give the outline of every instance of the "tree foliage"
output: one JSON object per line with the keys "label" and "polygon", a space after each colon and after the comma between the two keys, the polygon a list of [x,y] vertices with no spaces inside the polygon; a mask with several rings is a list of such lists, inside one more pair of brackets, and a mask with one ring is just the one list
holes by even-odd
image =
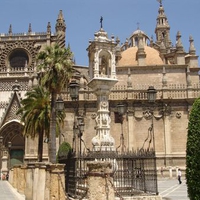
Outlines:
{"label": "tree foliage", "polygon": [[46,135],[46,137],[49,137],[50,111],[50,98],[49,94],[43,87],[39,86],[33,88],[33,90],[27,92],[24,99],[21,102],[21,107],[17,112],[17,114],[21,114],[21,120],[24,124],[23,134],[26,136],[30,136],[32,138],[36,138],[34,137],[38,136],[38,161],[40,162],[42,161],[43,147],[43,136]]}
{"label": "tree foliage", "polygon": [[60,146],[58,150],[57,157],[57,161],[61,160],[62,159],[66,159],[71,151],[72,151],[71,145],[69,143],[65,142],[63,142]]}
{"label": "tree foliage", "polygon": [[64,87],[68,80],[71,76],[72,70],[72,63],[71,59],[72,57],[72,53],[69,48],[60,48],[58,44],[56,44],[52,46],[46,46],[46,47],[43,51],[39,52],[38,57],[37,55],[38,64],[37,68],[39,72],[41,75],[41,85],[45,86],[50,93],[54,93],[59,94]]}
{"label": "tree foliage", "polygon": [[196,99],[192,107],[192,108],[189,119],[188,128],[187,144],[186,153],[186,179],[187,181],[188,193],[190,200],[199,200],[200,198],[200,98],[199,98],[197,99]]}
{"label": "tree foliage", "polygon": [[38,64],[37,68],[40,74],[40,84],[46,88],[49,92],[51,96],[51,103],[50,124],[49,157],[49,161],[53,163],[57,162],[56,161],[56,101],[57,95],[61,92],[71,76],[72,70],[73,70],[72,65],[72,60],[71,62],[72,54],[69,48],[62,48],[57,44],[50,46],[46,46],[46,48],[38,54],[37,58]]}
{"label": "tree foliage", "polygon": [[[27,136],[28,137],[34,138],[38,135],[38,161],[42,163],[43,145],[43,139],[45,135],[48,139],[49,138],[50,128],[50,96],[48,91],[43,87],[39,85],[35,87],[30,91],[29,91],[25,94],[25,98],[21,101],[21,106],[17,112],[17,114],[21,114],[21,120],[24,124],[23,135]],[[60,134],[61,131],[59,126],[64,124],[64,119],[66,115],[64,111],[58,111],[56,114],[56,135]]]}

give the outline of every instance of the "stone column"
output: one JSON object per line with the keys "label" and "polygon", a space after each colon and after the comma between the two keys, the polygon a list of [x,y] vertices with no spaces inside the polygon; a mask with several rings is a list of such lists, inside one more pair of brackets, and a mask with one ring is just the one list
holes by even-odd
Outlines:
{"label": "stone column", "polygon": [[26,200],[32,200],[33,198],[33,187],[34,177],[34,173],[35,165],[30,163],[30,164],[27,165],[26,180],[26,185],[25,192]]}
{"label": "stone column", "polygon": [[27,169],[25,165],[23,166],[21,166],[20,169],[19,173],[20,173],[18,177],[19,177],[19,178],[18,182],[20,179],[19,185],[18,192],[22,194],[26,193],[25,192],[26,182],[26,169]]}
{"label": "stone column", "polygon": [[3,174],[7,174],[8,170],[8,151],[6,150],[1,151],[3,152],[2,161],[2,166],[1,173]]}
{"label": "stone column", "polygon": [[112,172],[113,174],[112,168],[112,164],[109,162],[101,161],[98,161],[94,162],[89,162],[87,165],[89,169],[88,178],[87,176],[88,188],[88,200],[96,200],[94,199],[103,200],[114,200],[115,198],[113,183]]}
{"label": "stone column", "polygon": [[[44,200],[45,198],[45,192],[44,192],[46,184],[46,164],[44,163],[35,163],[34,176],[33,193],[33,200]],[[48,199],[47,197],[46,195],[46,199]]]}
{"label": "stone column", "polygon": [[45,191],[48,187],[49,193],[49,200],[64,200],[66,199],[65,190],[65,183],[64,164],[49,164],[47,167],[48,172],[47,173],[47,179],[49,180],[46,180],[46,187]]}

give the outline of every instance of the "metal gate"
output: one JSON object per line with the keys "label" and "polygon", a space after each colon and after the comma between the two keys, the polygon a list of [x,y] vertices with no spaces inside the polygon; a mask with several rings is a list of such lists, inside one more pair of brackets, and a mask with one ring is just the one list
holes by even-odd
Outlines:
{"label": "metal gate", "polygon": [[94,161],[98,160],[105,161],[111,161],[113,168],[113,186],[115,190],[115,195],[122,197],[139,195],[146,194],[158,194],[157,182],[156,159],[154,150],[139,150],[137,151],[125,152],[121,153],[108,151],[94,151],[79,155],[74,154],[70,154],[67,159],[58,160],[61,163],[65,163],[65,177],[66,191],[70,197],[81,199],[87,195],[87,184],[86,180],[88,171],[87,163],[90,161]]}

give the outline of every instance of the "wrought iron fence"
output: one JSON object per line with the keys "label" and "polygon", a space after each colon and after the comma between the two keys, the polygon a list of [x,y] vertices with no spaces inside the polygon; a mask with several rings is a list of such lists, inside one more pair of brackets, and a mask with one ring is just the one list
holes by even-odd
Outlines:
{"label": "wrought iron fence", "polygon": [[156,159],[154,150],[137,150],[139,151],[124,152],[122,153],[106,151],[100,152],[95,151],[84,154],[79,155],[73,154],[69,155],[67,159],[62,159],[58,161],[61,163],[66,163],[65,169],[66,183],[66,191],[70,197],[81,199],[87,196],[87,184],[86,180],[88,171],[87,164],[90,161],[94,161],[99,160],[104,161],[111,161],[113,168],[113,186],[115,191],[115,195],[122,197],[139,195],[146,194],[158,194],[157,182]]}

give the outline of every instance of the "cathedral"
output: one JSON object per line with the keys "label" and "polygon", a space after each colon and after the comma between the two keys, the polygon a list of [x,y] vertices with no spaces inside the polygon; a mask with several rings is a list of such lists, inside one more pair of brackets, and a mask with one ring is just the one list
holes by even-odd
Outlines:
{"label": "cathedral", "polygon": [[[64,89],[61,95],[65,106],[66,117],[62,131],[57,139],[57,149],[63,141],[70,143],[72,147],[78,151],[92,150],[95,145],[96,128],[98,111],[97,98],[104,98],[94,94],[95,85],[91,83],[91,79],[96,78],[102,79],[109,78],[115,79],[110,90],[108,99],[109,103],[110,134],[113,140],[113,148],[118,151],[127,151],[150,148],[154,148],[156,153],[158,167],[185,167],[185,163],[188,121],[191,108],[194,101],[199,95],[199,75],[198,58],[192,36],[188,36],[189,52],[185,52],[181,39],[181,34],[178,30],[176,37],[176,45],[172,44],[170,37],[170,25],[162,3],[160,3],[156,20],[155,33],[155,41],[139,28],[130,34],[126,41],[122,44],[118,38],[113,36],[109,37],[101,22],[100,30],[95,33],[87,48],[88,54],[88,68],[74,63],[75,71],[72,78],[72,82]],[[37,160],[37,141],[22,135],[23,125],[20,120],[20,116],[15,113],[20,107],[20,102],[25,96],[26,92],[32,89],[38,83],[36,69],[36,55],[47,45],[58,43],[61,47],[65,46],[66,25],[62,11],[59,11],[54,33],[49,22],[45,32],[33,32],[30,23],[27,33],[13,33],[11,25],[7,33],[0,33],[0,146],[1,150],[0,167],[2,171],[6,171],[14,165]],[[84,123],[84,130],[81,135],[77,134],[74,125],[78,116],[82,116]],[[75,82],[79,87],[78,95],[75,99],[70,94],[69,85]],[[156,95],[155,101],[149,102],[147,97],[151,89]],[[44,143],[44,160],[48,160],[47,143]],[[96,93],[109,86],[105,84],[96,89]],[[119,105],[125,109],[123,113],[118,112]],[[150,23],[155,24],[155,20]]]}

